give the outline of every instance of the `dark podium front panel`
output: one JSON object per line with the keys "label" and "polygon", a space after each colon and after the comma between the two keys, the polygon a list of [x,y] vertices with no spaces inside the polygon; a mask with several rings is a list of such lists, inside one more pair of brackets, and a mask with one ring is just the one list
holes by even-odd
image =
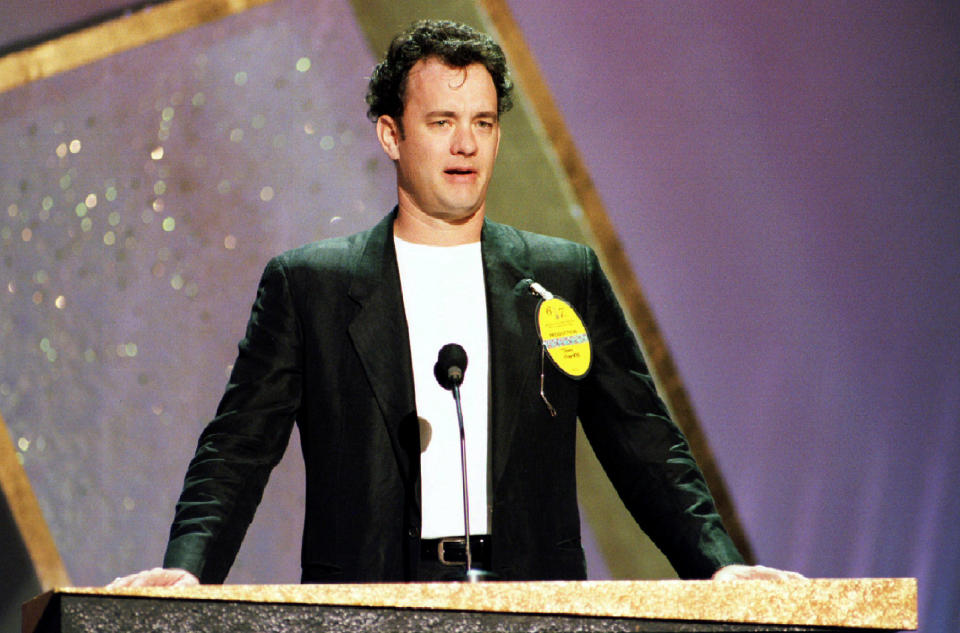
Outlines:
{"label": "dark podium front panel", "polygon": [[203,586],[190,588],[147,588],[109,591],[96,588],[66,588],[45,593],[24,605],[23,633],[153,632],[200,631],[215,633],[336,631],[346,633],[430,631],[434,633],[566,631],[729,632],[897,631],[917,628],[915,579],[863,579],[859,580],[810,580],[782,583],[755,581],[716,582],[702,581],[639,581],[326,585]]}

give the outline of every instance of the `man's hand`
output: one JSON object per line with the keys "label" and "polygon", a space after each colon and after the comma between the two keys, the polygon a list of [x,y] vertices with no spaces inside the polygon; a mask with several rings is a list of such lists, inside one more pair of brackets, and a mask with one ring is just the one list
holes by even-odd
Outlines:
{"label": "man's hand", "polygon": [[714,573],[712,580],[722,581],[737,580],[762,580],[785,581],[800,580],[806,578],[797,572],[781,570],[760,565],[751,566],[747,565],[733,564],[721,568]]}
{"label": "man's hand", "polygon": [[188,571],[181,569],[168,569],[159,567],[116,578],[105,587],[111,589],[133,587],[172,587],[200,585],[198,578]]}

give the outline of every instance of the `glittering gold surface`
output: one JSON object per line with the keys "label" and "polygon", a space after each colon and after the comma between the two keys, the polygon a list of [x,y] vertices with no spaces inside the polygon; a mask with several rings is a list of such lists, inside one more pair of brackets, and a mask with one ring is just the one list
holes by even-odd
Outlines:
{"label": "glittering gold surface", "polygon": [[43,517],[30,483],[19,462],[3,417],[0,414],[0,488],[29,555],[33,568],[41,587],[47,588],[70,582],[48,527]]}
{"label": "glittering gold surface", "polygon": [[101,588],[70,588],[57,590],[65,594],[111,595],[252,602],[418,608],[515,613],[531,613],[818,626],[908,630],[917,628],[917,584],[914,578],[883,579],[813,579],[789,582],[751,581],[632,581],[441,583],[329,585],[211,585],[188,588],[143,588],[107,591]]}
{"label": "glittering gold surface", "polygon": [[273,0],[173,0],[143,11],[73,33],[22,51],[0,58],[0,92],[99,60],[120,52],[161,39],[203,23],[236,13]]}

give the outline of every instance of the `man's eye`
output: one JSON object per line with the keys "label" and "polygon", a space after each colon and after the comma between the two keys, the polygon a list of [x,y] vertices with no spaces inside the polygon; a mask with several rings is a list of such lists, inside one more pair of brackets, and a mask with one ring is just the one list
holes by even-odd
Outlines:
{"label": "man's eye", "polygon": [[477,125],[482,128],[489,129],[494,127],[494,125],[492,121],[485,120],[477,121]]}
{"label": "man's eye", "polygon": [[433,122],[433,125],[437,127],[446,127],[450,124],[448,120],[437,120]]}

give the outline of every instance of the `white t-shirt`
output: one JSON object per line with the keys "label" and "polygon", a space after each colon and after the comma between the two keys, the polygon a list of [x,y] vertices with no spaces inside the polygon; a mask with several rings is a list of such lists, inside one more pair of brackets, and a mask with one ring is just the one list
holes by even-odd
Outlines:
{"label": "white t-shirt", "polygon": [[433,373],[439,350],[448,343],[458,343],[466,351],[468,362],[460,388],[467,450],[471,534],[489,533],[487,498],[489,357],[486,300],[480,242],[448,247],[413,244],[394,237],[410,342],[416,404],[421,430],[422,539],[464,535],[459,429],[452,393],[439,385]]}

